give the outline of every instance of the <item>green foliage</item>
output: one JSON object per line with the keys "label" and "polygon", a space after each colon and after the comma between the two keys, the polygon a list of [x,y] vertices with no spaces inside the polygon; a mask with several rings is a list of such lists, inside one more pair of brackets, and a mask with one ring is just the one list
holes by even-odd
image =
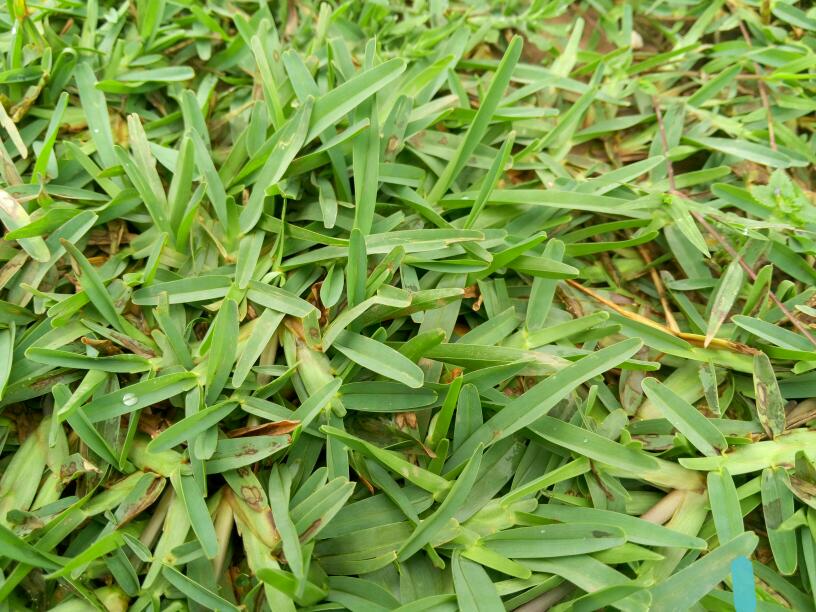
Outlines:
{"label": "green foliage", "polygon": [[[0,367],[0,610],[486,610],[734,610],[736,595],[762,609],[813,610],[816,605],[816,338],[816,219],[813,196],[816,9],[798,1],[564,1],[264,2],[208,0],[8,1],[0,9]],[[755,583],[732,570],[736,559],[754,568]]]}

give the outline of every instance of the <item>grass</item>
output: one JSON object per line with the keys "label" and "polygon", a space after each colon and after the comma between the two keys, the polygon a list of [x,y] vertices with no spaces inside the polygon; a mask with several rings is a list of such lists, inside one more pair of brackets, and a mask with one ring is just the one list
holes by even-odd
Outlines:
{"label": "grass", "polygon": [[9,0],[0,15],[0,331],[0,610],[402,610],[813,610],[816,605],[816,331],[816,218],[813,198],[816,8],[790,1],[374,2],[348,3],[138,0],[129,3]]}

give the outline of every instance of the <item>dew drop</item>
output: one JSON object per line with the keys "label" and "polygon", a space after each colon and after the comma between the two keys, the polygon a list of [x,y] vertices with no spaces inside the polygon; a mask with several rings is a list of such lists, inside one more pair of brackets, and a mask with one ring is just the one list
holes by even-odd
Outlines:
{"label": "dew drop", "polygon": [[132,393],[127,393],[123,396],[122,400],[125,406],[133,406],[137,403],[138,399],[136,395]]}

